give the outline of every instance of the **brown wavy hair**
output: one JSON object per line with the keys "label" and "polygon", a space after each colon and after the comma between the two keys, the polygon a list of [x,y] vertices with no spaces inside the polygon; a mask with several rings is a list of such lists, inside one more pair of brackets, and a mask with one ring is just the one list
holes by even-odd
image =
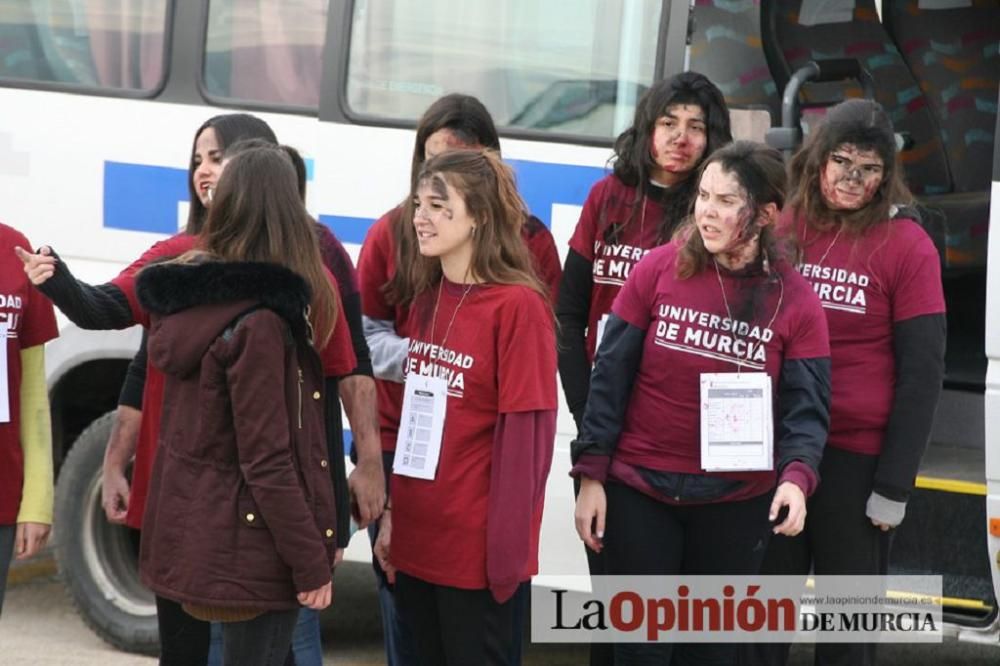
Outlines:
{"label": "brown wavy hair", "polygon": [[[699,169],[696,181],[699,185],[704,171],[710,164],[719,163],[724,172],[735,176],[746,197],[748,214],[755,218],[766,204],[775,203],[779,210],[784,206],[786,189],[786,172],[780,152],[763,144],[750,141],[737,141],[717,150],[708,157]],[[690,278],[706,268],[712,256],[705,247],[701,237],[694,225],[693,212],[695,199],[693,198],[687,220],[675,236],[682,244],[677,261],[677,276],[681,279]],[[773,223],[760,228],[759,240],[762,253],[772,262],[789,258],[791,254],[789,248],[779,241]],[[745,231],[747,237],[754,232],[754,227],[748,225]]]}
{"label": "brown wavy hair", "polygon": [[[470,271],[475,279],[487,283],[525,286],[535,291],[549,303],[545,288],[535,275],[528,250],[521,236],[525,206],[517,190],[513,172],[493,150],[452,150],[426,161],[418,174],[411,198],[416,196],[416,190],[422,183],[437,183],[449,185],[462,197],[469,215],[478,221],[474,235]],[[409,304],[417,296],[438,284],[443,275],[440,259],[433,257],[425,257],[418,254],[414,261],[412,289],[402,295],[402,303]]]}
{"label": "brown wavy hair", "polygon": [[319,349],[327,342],[337,322],[336,296],[324,269],[313,223],[300,198],[295,170],[287,154],[278,145],[256,147],[241,151],[228,162],[219,181],[215,196],[201,233],[200,248],[209,255],[224,261],[247,261],[281,264],[306,279],[311,291],[310,319],[313,326],[315,346]]}
{"label": "brown wavy hair", "polygon": [[[838,104],[829,111],[825,120],[810,135],[790,163],[789,205],[796,215],[804,217],[806,224],[815,229],[826,229],[841,222],[846,234],[856,236],[880,223],[890,219],[892,205],[911,205],[915,199],[904,182],[901,166],[897,158],[895,137],[891,120],[881,105],[871,100],[857,99]],[[861,150],[871,150],[877,153],[884,163],[882,180],[871,201],[857,211],[835,211],[827,207],[820,189],[820,176],[831,154],[843,144],[852,144]]]}

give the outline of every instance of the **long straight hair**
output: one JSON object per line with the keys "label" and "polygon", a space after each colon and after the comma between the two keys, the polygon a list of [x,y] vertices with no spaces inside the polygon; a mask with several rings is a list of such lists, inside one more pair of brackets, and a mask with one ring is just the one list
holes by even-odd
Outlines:
{"label": "long straight hair", "polygon": [[275,263],[282,265],[303,277],[311,290],[310,314],[316,347],[321,348],[329,338],[337,322],[336,298],[323,266],[312,220],[299,197],[296,174],[290,159],[278,146],[252,148],[240,152],[228,162],[221,178],[201,235],[201,249],[220,260]]}
{"label": "long straight hair", "polygon": [[197,167],[195,163],[195,152],[198,139],[205,129],[211,128],[215,131],[220,151],[224,151],[232,144],[242,139],[260,139],[276,145],[277,139],[273,131],[266,122],[252,115],[244,113],[235,113],[214,116],[205,121],[197,130],[192,141],[187,179],[190,201],[185,231],[189,234],[196,235],[200,232],[205,221],[206,209],[197,195],[193,182],[193,175]]}
{"label": "long straight hair", "polygon": [[[493,150],[455,150],[438,155],[425,163],[419,173],[413,195],[421,184],[450,185],[464,201],[468,214],[478,222],[472,240],[473,246],[470,271],[477,279],[487,283],[525,286],[535,291],[549,303],[546,290],[533,271],[529,252],[521,236],[521,229],[525,219],[525,205],[517,190],[513,172]],[[436,286],[443,276],[440,258],[419,256],[414,263],[412,291],[403,295],[403,303],[408,304],[417,296]]]}

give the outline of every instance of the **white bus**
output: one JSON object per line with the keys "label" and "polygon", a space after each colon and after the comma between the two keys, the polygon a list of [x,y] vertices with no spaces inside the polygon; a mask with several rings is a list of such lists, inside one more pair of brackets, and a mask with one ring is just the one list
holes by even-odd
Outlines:
{"label": "white bus", "polygon": [[[406,196],[415,120],[436,97],[455,90],[478,96],[489,108],[501,133],[504,156],[515,168],[522,193],[534,214],[550,227],[563,254],[590,185],[605,173],[613,137],[631,122],[635,101],[648,84],[691,66],[713,77],[734,107],[738,134],[758,138],[778,119],[780,92],[770,74],[758,13],[772,3],[735,0],[574,0],[422,0],[0,0],[0,219],[24,231],[32,243],[55,246],[79,279],[104,283],[155,241],[178,230],[187,211],[186,170],[193,132],[209,115],[247,109],[268,121],[281,141],[301,149],[309,166],[308,206],[318,219],[332,228],[355,258],[371,222]],[[157,637],[152,597],[137,581],[135,548],[122,529],[107,524],[100,507],[100,464],[109,424],[127,364],[138,345],[139,331],[88,332],[61,319],[60,337],[48,346],[57,481],[57,557],[72,596],[86,622],[106,640],[126,650],[155,651]],[[975,549],[976,571],[955,573],[961,591],[949,596],[951,627],[967,636],[997,642],[1000,553],[1000,420],[986,424],[992,451],[982,440],[983,382],[959,385],[955,404],[977,416],[980,427],[963,444],[975,460],[951,480],[934,471],[926,502],[934,506],[946,495],[974,502],[973,527],[961,536],[961,548]],[[546,502],[541,549],[541,574],[585,573],[584,553],[572,527],[572,486],[567,476],[572,420],[564,407]],[[991,249],[990,390],[994,419],[1000,419],[1000,242],[994,233]],[[917,543],[941,537],[917,531],[926,521],[912,511],[903,527]],[[950,557],[901,568],[949,575]],[[348,558],[369,558],[364,536],[353,539]],[[982,264],[969,267],[974,279],[986,283]],[[989,530],[989,557],[982,540]]]}

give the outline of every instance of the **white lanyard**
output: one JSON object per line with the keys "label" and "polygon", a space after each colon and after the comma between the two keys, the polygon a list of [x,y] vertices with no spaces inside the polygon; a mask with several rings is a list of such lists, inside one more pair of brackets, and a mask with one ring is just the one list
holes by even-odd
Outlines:
{"label": "white lanyard", "polygon": [[[706,471],[752,471],[773,469],[773,421],[771,377],[765,372],[741,373],[741,359],[736,357],[737,373],[700,373],[700,430],[701,468]],[[713,256],[713,261],[727,314],[734,336],[738,328],[730,308],[718,264]],[[780,289],[777,307],[766,328],[770,330],[783,302],[783,282],[778,274]]]}
{"label": "white lanyard", "polygon": [[[403,401],[393,466],[393,473],[431,481],[435,478],[441,452],[446,414],[448,383],[445,378],[435,375],[431,376],[409,373],[406,378]],[[449,334],[458,312],[473,285],[468,284],[453,313],[439,348],[444,349]],[[444,281],[442,277],[429,335],[432,349],[437,314]]]}

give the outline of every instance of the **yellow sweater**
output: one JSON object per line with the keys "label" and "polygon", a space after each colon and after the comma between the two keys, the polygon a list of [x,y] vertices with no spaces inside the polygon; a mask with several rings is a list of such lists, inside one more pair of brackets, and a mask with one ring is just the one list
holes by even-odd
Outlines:
{"label": "yellow sweater", "polygon": [[20,388],[20,439],[24,460],[24,482],[20,507],[17,519],[18,523],[29,522],[51,524],[53,511],[53,465],[50,411],[45,375],[44,344],[21,350],[22,378]]}

